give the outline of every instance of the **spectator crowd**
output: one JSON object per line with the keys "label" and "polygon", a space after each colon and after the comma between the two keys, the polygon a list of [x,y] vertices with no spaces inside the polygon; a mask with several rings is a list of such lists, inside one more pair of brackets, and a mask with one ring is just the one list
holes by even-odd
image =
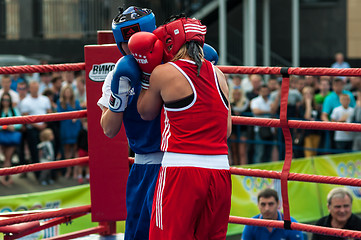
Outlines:
{"label": "spectator crowd", "polygon": [[[291,74],[290,78],[287,111],[287,117],[291,120],[361,123],[361,77],[301,76]],[[274,118],[279,118],[282,76],[278,75],[264,76],[254,74],[245,76],[239,75],[227,75],[230,92],[231,111],[233,116],[248,116]],[[234,125],[232,135],[229,140],[229,159],[231,165],[238,165],[276,161],[284,159],[284,141],[281,129],[267,127]],[[317,155],[335,153],[341,153],[361,150],[360,134],[343,131],[329,131],[305,129],[290,129],[293,141],[293,158],[311,157]],[[335,68],[350,68],[349,64],[344,61],[342,53],[336,53],[335,58],[336,62],[331,66]]]}
{"label": "spectator crowd", "polygon": [[[86,108],[85,71],[72,72],[64,72],[44,73],[28,75],[13,74],[9,75],[0,75],[1,84],[0,95],[0,109],[1,117],[5,117],[35,115],[40,115],[49,113],[62,112],[81,110]],[[87,144],[84,144],[84,136],[86,139],[86,122],[79,119],[68,120],[49,122],[41,122],[29,124],[20,124],[1,126],[0,131],[0,140],[1,152],[3,156],[3,167],[10,167],[12,164],[12,158],[15,153],[18,157],[18,164],[22,165],[26,164],[53,161],[78,157],[79,150],[82,156],[87,156]],[[88,170],[78,166],[57,170],[47,170],[40,172],[35,172],[36,179],[43,185],[53,184],[59,176],[76,179],[80,184],[89,180],[89,175]],[[1,184],[10,187],[12,184],[11,176],[4,176],[0,179]],[[28,177],[26,173],[22,173],[21,177]]]}

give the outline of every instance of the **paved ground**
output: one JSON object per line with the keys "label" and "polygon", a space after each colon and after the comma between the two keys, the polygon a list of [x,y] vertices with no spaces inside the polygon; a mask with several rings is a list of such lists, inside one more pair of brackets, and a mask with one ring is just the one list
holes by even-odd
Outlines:
{"label": "paved ground", "polygon": [[43,186],[40,184],[38,182],[35,178],[34,173],[27,173],[27,177],[25,178],[20,177],[20,174],[14,175],[12,176],[13,180],[13,184],[10,186],[5,186],[1,184],[0,185],[0,196],[5,196],[18,194],[29,193],[44,191],[67,187],[74,186],[78,185],[77,181],[72,179],[67,179],[63,177],[59,177],[57,181],[56,181],[51,185]]}
{"label": "paved ground", "polygon": [[[28,177],[21,177],[21,174],[12,175],[13,180],[13,184],[10,186],[5,186],[0,183],[0,196],[4,196],[11,195],[29,193],[38,192],[50,190],[78,185],[77,181],[73,179],[68,179],[61,176],[56,178],[58,179],[51,185],[44,186],[38,183],[33,172],[29,172],[25,174]],[[12,164],[15,166],[19,163],[17,155],[15,153],[12,160]],[[3,164],[4,157],[0,150],[0,168]],[[56,176],[60,175],[60,169],[52,170],[53,171],[57,171]]]}

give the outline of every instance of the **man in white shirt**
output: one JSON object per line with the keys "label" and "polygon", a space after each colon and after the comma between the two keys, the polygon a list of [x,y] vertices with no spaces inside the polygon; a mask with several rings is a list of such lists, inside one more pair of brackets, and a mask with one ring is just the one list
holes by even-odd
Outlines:
{"label": "man in white shirt", "polygon": [[[251,100],[251,111],[255,117],[270,117],[271,113],[271,101],[269,95],[269,90],[267,85],[262,85],[259,89],[259,96]],[[255,144],[255,151],[254,156],[253,163],[267,162],[271,161],[272,145],[259,144]],[[265,128],[256,126],[254,127],[255,137],[255,141],[273,141],[273,134],[270,128]],[[262,134],[266,132],[268,134]]]}
{"label": "man in white shirt", "polygon": [[[51,112],[51,104],[49,100],[46,96],[40,95],[38,94],[39,88],[39,83],[36,81],[31,81],[29,84],[29,90],[30,94],[22,100],[20,106],[19,106],[21,114],[24,116],[27,115],[41,115],[46,114]],[[38,154],[37,145],[40,142],[39,137],[39,132],[46,128],[46,123],[42,122],[37,123],[26,124],[26,140],[28,144],[31,156],[31,163],[39,163],[39,158]],[[36,177],[39,178],[41,172],[36,172]]]}
{"label": "man in white shirt", "polygon": [[[352,119],[354,112],[354,108],[350,107],[350,96],[347,94],[341,94],[340,97],[341,106],[334,108],[331,115],[331,120],[335,122],[346,122],[350,123]],[[344,131],[335,131],[334,138],[337,150],[338,149],[347,151],[352,149],[353,139],[353,134],[352,132]]]}

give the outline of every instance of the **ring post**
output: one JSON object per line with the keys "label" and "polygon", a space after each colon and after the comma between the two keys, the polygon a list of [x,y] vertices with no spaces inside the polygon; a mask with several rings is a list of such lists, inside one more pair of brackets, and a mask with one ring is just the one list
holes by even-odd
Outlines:
{"label": "ring post", "polygon": [[112,139],[105,136],[100,125],[101,109],[97,106],[97,102],[102,94],[102,88],[103,82],[108,72],[114,68],[116,62],[121,56],[117,47],[114,43],[110,45],[91,45],[85,46],[85,60],[87,100],[88,128],[89,156],[90,183],[92,222],[100,222],[102,226],[108,225],[110,230],[103,234],[109,235],[115,233],[115,221],[125,220],[126,216],[125,195],[126,183],[129,172],[128,153],[128,143],[123,126],[118,135]]}

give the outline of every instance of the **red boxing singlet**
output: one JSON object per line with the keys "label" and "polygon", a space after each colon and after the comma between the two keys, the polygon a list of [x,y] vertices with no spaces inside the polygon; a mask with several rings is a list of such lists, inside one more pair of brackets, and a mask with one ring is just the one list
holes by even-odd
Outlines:
{"label": "red boxing singlet", "polygon": [[215,70],[213,66],[209,61],[205,60],[202,65],[199,76],[197,76],[197,67],[194,61],[187,60],[180,60],[169,63],[174,66],[185,76],[193,90],[194,96],[193,101],[187,106],[180,108],[172,108],[164,107],[162,119],[162,139],[161,150],[167,152],[206,155],[228,155],[227,138],[227,130],[228,108],[222,97],[221,92]]}

